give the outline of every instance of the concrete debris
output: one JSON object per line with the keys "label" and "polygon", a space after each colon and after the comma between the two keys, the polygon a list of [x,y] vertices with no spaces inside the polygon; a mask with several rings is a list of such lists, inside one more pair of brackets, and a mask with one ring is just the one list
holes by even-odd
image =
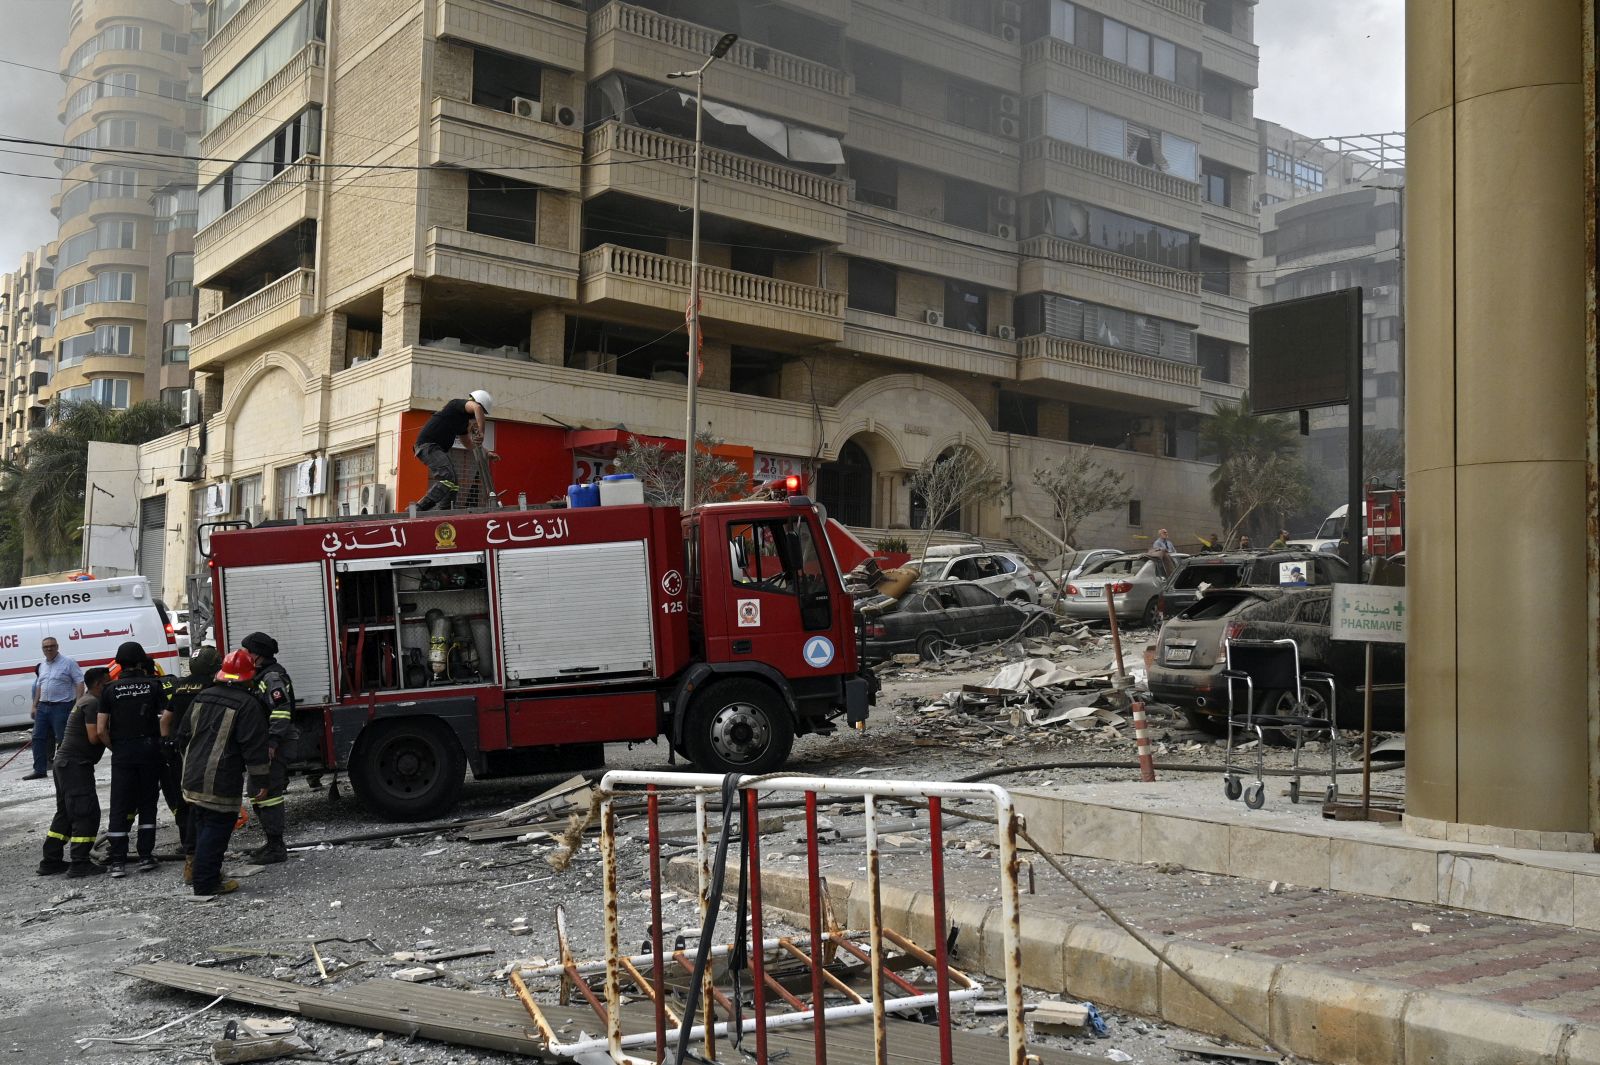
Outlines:
{"label": "concrete debris", "polygon": [[267,1038],[292,1035],[296,1029],[291,1021],[252,1018],[244,1020],[241,1024],[251,1038]]}
{"label": "concrete debris", "polygon": [[1426,934],[1432,932],[1431,925],[1421,922],[1413,922],[1411,927],[1413,931]]}
{"label": "concrete debris", "polygon": [[224,1038],[211,1044],[213,1060],[221,1065],[238,1065],[242,1063],[266,1061],[295,1057],[311,1053],[313,1048],[304,1040],[292,1035],[280,1037],[256,1038]]}
{"label": "concrete debris", "polygon": [[395,979],[411,983],[419,983],[437,979],[441,974],[437,969],[426,966],[417,966],[399,970],[390,975]]}
{"label": "concrete debris", "polygon": [[1089,1010],[1088,1004],[1048,1000],[1034,1005],[1030,1012],[1036,1034],[1073,1035],[1085,1026],[1088,1020]]}

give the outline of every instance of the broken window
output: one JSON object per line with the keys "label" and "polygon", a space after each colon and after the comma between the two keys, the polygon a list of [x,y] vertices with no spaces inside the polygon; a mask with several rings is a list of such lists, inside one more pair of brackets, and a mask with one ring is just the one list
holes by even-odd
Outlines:
{"label": "broken window", "polygon": [[948,176],[944,182],[944,221],[950,224],[977,231],[987,231],[989,219],[989,203],[992,195],[988,188],[979,184]]}
{"label": "broken window", "polygon": [[954,280],[947,280],[945,286],[945,327],[981,334],[987,334],[988,305],[987,291],[980,286]]}
{"label": "broken window", "polygon": [[541,98],[542,66],[526,58],[484,49],[473,49],[472,103],[500,111],[515,112],[514,99],[521,98],[537,101]]}
{"label": "broken window", "polygon": [[1039,401],[1037,397],[1001,390],[998,396],[998,406],[997,429],[1001,432],[1027,436],[1039,436]]}
{"label": "broken window", "polygon": [[857,94],[897,105],[902,102],[902,64],[899,58],[886,52],[853,43],[850,49],[850,63]]}
{"label": "broken window", "polygon": [[467,176],[468,195],[467,227],[469,231],[527,243],[536,243],[537,227],[538,187],[531,184],[471,170]]}
{"label": "broken window", "polygon": [[848,175],[855,183],[855,199],[859,202],[871,204],[893,210],[897,208],[898,198],[898,166],[894,161],[848,149],[846,153]]}
{"label": "broken window", "polygon": [[892,267],[869,260],[851,258],[849,262],[847,305],[851,308],[891,316],[897,311],[896,272]]}

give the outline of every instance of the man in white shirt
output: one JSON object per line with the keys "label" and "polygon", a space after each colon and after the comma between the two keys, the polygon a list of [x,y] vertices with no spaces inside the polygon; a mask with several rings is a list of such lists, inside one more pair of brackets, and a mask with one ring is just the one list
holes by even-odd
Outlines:
{"label": "man in white shirt", "polygon": [[23,778],[28,780],[45,779],[57,746],[65,736],[67,721],[74,703],[84,692],[84,675],[78,663],[60,654],[57,638],[46,635],[42,642],[43,659],[35,668],[36,678],[32,691],[32,705],[30,716],[33,721],[32,746],[34,763],[33,772]]}
{"label": "man in white shirt", "polygon": [[1156,552],[1164,551],[1170,554],[1176,554],[1176,547],[1169,537],[1168,530],[1163,528],[1158,531],[1158,536],[1151,546],[1151,551]]}

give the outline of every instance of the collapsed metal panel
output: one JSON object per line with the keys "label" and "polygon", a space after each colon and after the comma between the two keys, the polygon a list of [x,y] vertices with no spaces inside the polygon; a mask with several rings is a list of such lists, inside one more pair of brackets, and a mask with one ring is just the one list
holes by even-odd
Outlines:
{"label": "collapsed metal panel", "polygon": [[651,588],[646,547],[642,540],[609,543],[505,550],[498,553],[498,595],[505,676],[508,684],[572,682],[614,676],[652,674],[654,667]]}
{"label": "collapsed metal panel", "polygon": [[303,704],[324,704],[332,701],[332,668],[329,635],[329,617],[323,563],[317,561],[252,567],[230,567],[223,570],[224,625],[222,636],[230,647],[252,631],[263,631],[277,640],[280,649],[277,657],[291,669],[298,701]]}

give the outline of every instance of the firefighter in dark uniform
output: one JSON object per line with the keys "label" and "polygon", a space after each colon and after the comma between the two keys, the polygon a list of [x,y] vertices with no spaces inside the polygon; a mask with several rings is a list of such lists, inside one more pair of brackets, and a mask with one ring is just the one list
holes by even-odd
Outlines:
{"label": "firefighter in dark uniform", "polygon": [[112,877],[125,876],[129,831],[138,819],[137,848],[140,872],[158,869],[154,854],[157,802],[159,798],[162,753],[160,721],[168,700],[160,678],[148,672],[148,657],[139,642],[129,640],[118,647],[115,661],[121,668],[120,675],[103,687],[97,722],[102,738],[112,753],[111,796],[107,835],[110,843],[109,864]]}
{"label": "firefighter in dark uniform", "polygon": [[418,434],[414,447],[414,456],[429,470],[429,485],[426,494],[414,504],[418,511],[450,508],[454,503],[459,487],[451,454],[455,441],[459,438],[470,448],[482,446],[485,438],[486,420],[492,408],[493,400],[489,392],[480,389],[472,391],[468,397],[452,399],[430,417]]}
{"label": "firefighter in dark uniform", "polygon": [[222,863],[244,794],[242,777],[248,772],[250,793],[257,801],[267,798],[269,775],[269,740],[265,708],[255,688],[253,655],[238,649],[225,657],[213,683],[195,695],[176,735],[183,752],[183,795],[190,805],[192,838],[195,842],[192,883],[195,896],[226,894],[238,889],[236,880],[222,878]]}
{"label": "firefighter in dark uniform", "polygon": [[253,800],[253,806],[266,838],[264,845],[249,853],[251,860],[259,864],[273,864],[286,862],[284,797],[288,780],[288,766],[295,757],[298,735],[293,719],[295,701],[292,683],[287,671],[275,658],[280,646],[270,635],[258,631],[247,635],[241,642],[242,648],[250,654],[254,664],[256,691],[266,705],[268,714],[269,783],[266,798]]}
{"label": "firefighter in dark uniform", "polygon": [[169,704],[161,722],[163,755],[161,782],[162,793],[177,825],[185,858],[184,883],[191,883],[195,842],[190,821],[190,810],[182,791],[183,753],[176,739],[193,700],[205,688],[212,684],[222,661],[220,653],[215,647],[205,646],[195,651],[191,657],[188,676],[172,682],[172,678],[162,678],[169,683]]}
{"label": "firefighter in dark uniform", "polygon": [[[101,813],[95,781],[95,768],[105,750],[98,729],[99,700],[108,672],[103,666],[84,671],[85,691],[70,712],[54,762],[53,773],[56,796],[56,813],[47,834],[38,874],[49,875],[64,872],[70,877],[77,878],[103,872],[104,868],[90,862],[90,853],[98,835]],[[70,843],[70,865],[64,858]]]}

